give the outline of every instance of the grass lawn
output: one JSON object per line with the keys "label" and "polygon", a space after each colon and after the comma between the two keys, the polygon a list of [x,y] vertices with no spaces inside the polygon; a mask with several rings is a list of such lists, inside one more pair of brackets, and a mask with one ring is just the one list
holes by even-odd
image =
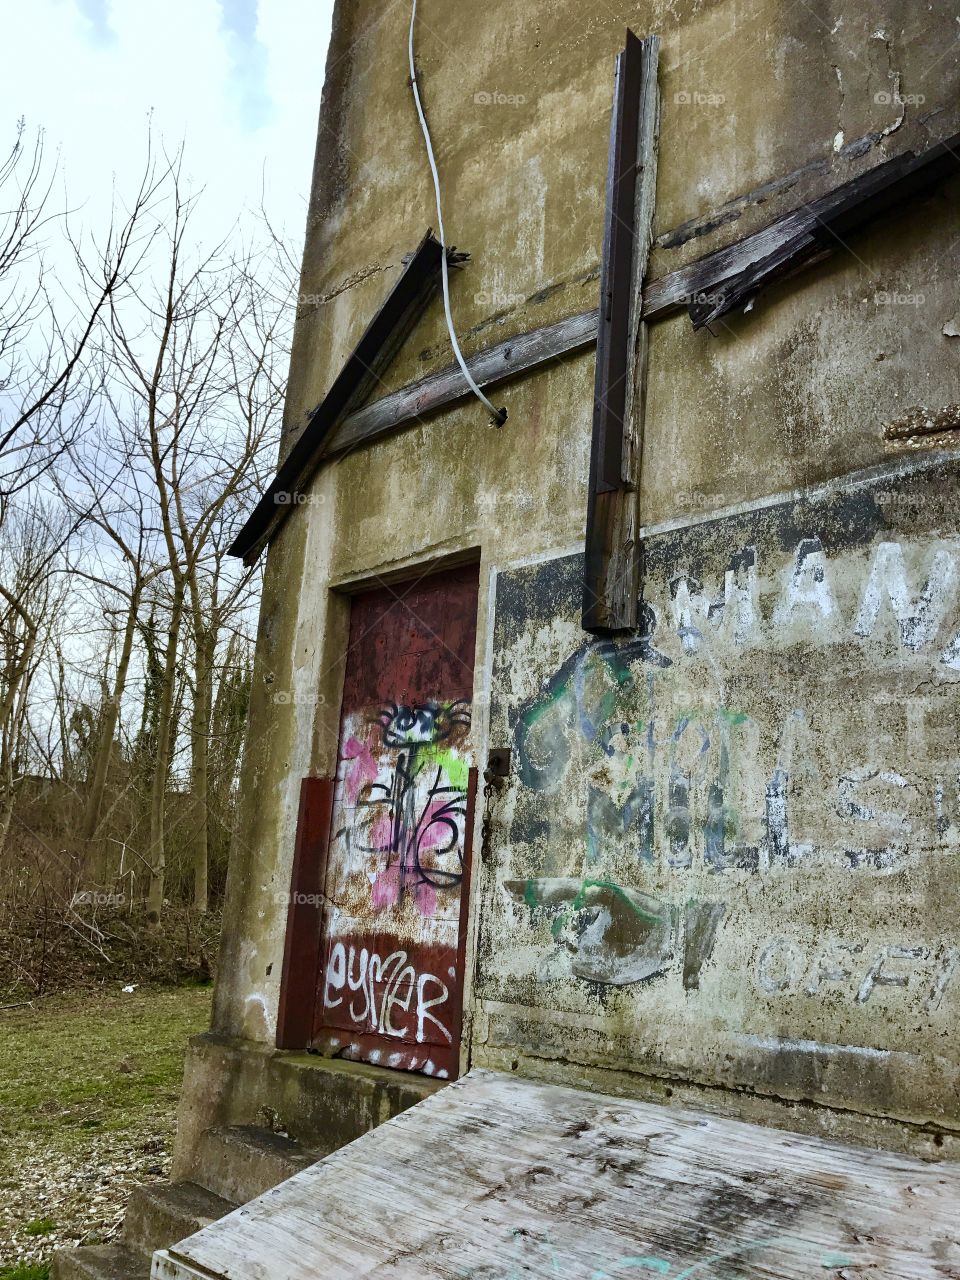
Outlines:
{"label": "grass lawn", "polygon": [[0,1280],[41,1280],[32,1267],[46,1263],[53,1249],[62,1244],[109,1239],[119,1223],[131,1186],[167,1175],[186,1041],[209,1024],[211,988],[140,988],[127,995],[117,986],[39,999],[30,1007],[0,1011]]}

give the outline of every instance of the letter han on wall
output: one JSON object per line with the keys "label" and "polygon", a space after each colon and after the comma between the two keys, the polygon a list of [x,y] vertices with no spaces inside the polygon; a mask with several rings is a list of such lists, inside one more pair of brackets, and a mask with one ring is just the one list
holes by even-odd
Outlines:
{"label": "letter han on wall", "polygon": [[[942,1071],[960,1011],[960,758],[956,694],[960,675],[960,509],[957,467],[930,459],[913,474],[863,480],[799,502],[784,502],[654,535],[647,541],[639,631],[614,641],[585,638],[578,626],[580,556],[502,572],[497,580],[491,742],[514,747],[514,776],[495,809],[497,864],[480,943],[478,994],[491,1010],[490,1041],[577,1054],[614,1065],[648,1065],[714,1080],[717,1054],[725,1052],[734,1084],[789,1041],[840,1058],[867,1051],[912,1057]],[[836,1093],[869,1087],[838,1082]]]}

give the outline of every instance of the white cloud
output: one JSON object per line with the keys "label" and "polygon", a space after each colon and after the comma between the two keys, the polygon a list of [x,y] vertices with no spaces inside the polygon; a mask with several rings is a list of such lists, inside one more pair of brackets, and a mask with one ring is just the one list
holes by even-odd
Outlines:
{"label": "white cloud", "polygon": [[263,187],[271,218],[299,237],[304,223],[333,0],[261,0],[259,14],[256,0],[167,0],[161,8],[130,0],[32,0],[29,5],[11,6],[5,20],[5,48],[18,52],[6,60],[0,92],[0,152],[12,144],[17,119],[25,115],[28,126],[44,128],[50,149],[60,148],[71,205],[80,207],[78,219],[92,229],[106,216],[114,179],[120,193],[133,190],[143,169],[148,126],[172,149],[185,142],[187,171],[195,187],[206,187],[201,219],[205,235],[212,243],[229,230],[241,208],[258,205]]}
{"label": "white cloud", "polygon": [[107,45],[112,43],[117,38],[110,24],[108,10],[108,0],[77,0],[78,8],[88,21],[90,30],[90,37],[95,44]]}
{"label": "white cloud", "polygon": [[242,123],[246,129],[255,130],[265,126],[270,119],[273,105],[268,93],[266,80],[267,72],[268,50],[258,37],[258,0],[219,0],[221,11],[221,26],[226,36],[232,67],[232,77],[237,93]]}

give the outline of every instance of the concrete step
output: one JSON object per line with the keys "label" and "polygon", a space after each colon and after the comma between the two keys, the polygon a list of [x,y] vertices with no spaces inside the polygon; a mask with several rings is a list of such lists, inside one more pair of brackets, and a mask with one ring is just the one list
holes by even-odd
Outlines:
{"label": "concrete step", "polygon": [[149,1259],[155,1250],[168,1247],[218,1220],[238,1206],[234,1203],[192,1182],[174,1183],[141,1185],[132,1191],[121,1231],[121,1243]]}
{"label": "concrete step", "polygon": [[150,1263],[142,1254],[122,1245],[107,1244],[58,1249],[54,1254],[51,1266],[51,1280],[148,1280],[150,1273]]}
{"label": "concrete step", "polygon": [[244,1204],[315,1163],[321,1157],[306,1150],[294,1141],[265,1129],[249,1126],[208,1128],[201,1137],[197,1147],[191,1172],[193,1180],[216,1194],[237,1204]]}

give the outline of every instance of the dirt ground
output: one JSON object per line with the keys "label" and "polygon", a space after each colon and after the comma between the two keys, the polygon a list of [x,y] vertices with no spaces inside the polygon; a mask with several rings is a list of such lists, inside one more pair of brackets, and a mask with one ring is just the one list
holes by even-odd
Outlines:
{"label": "dirt ground", "polygon": [[138,988],[125,993],[117,982],[95,989],[37,999],[30,1005],[0,1010],[0,1275],[33,1275],[25,1269],[47,1263],[55,1247],[108,1241],[118,1229],[131,1188],[139,1183],[163,1179],[168,1175],[186,1041],[208,1025],[211,999],[210,987]]}

